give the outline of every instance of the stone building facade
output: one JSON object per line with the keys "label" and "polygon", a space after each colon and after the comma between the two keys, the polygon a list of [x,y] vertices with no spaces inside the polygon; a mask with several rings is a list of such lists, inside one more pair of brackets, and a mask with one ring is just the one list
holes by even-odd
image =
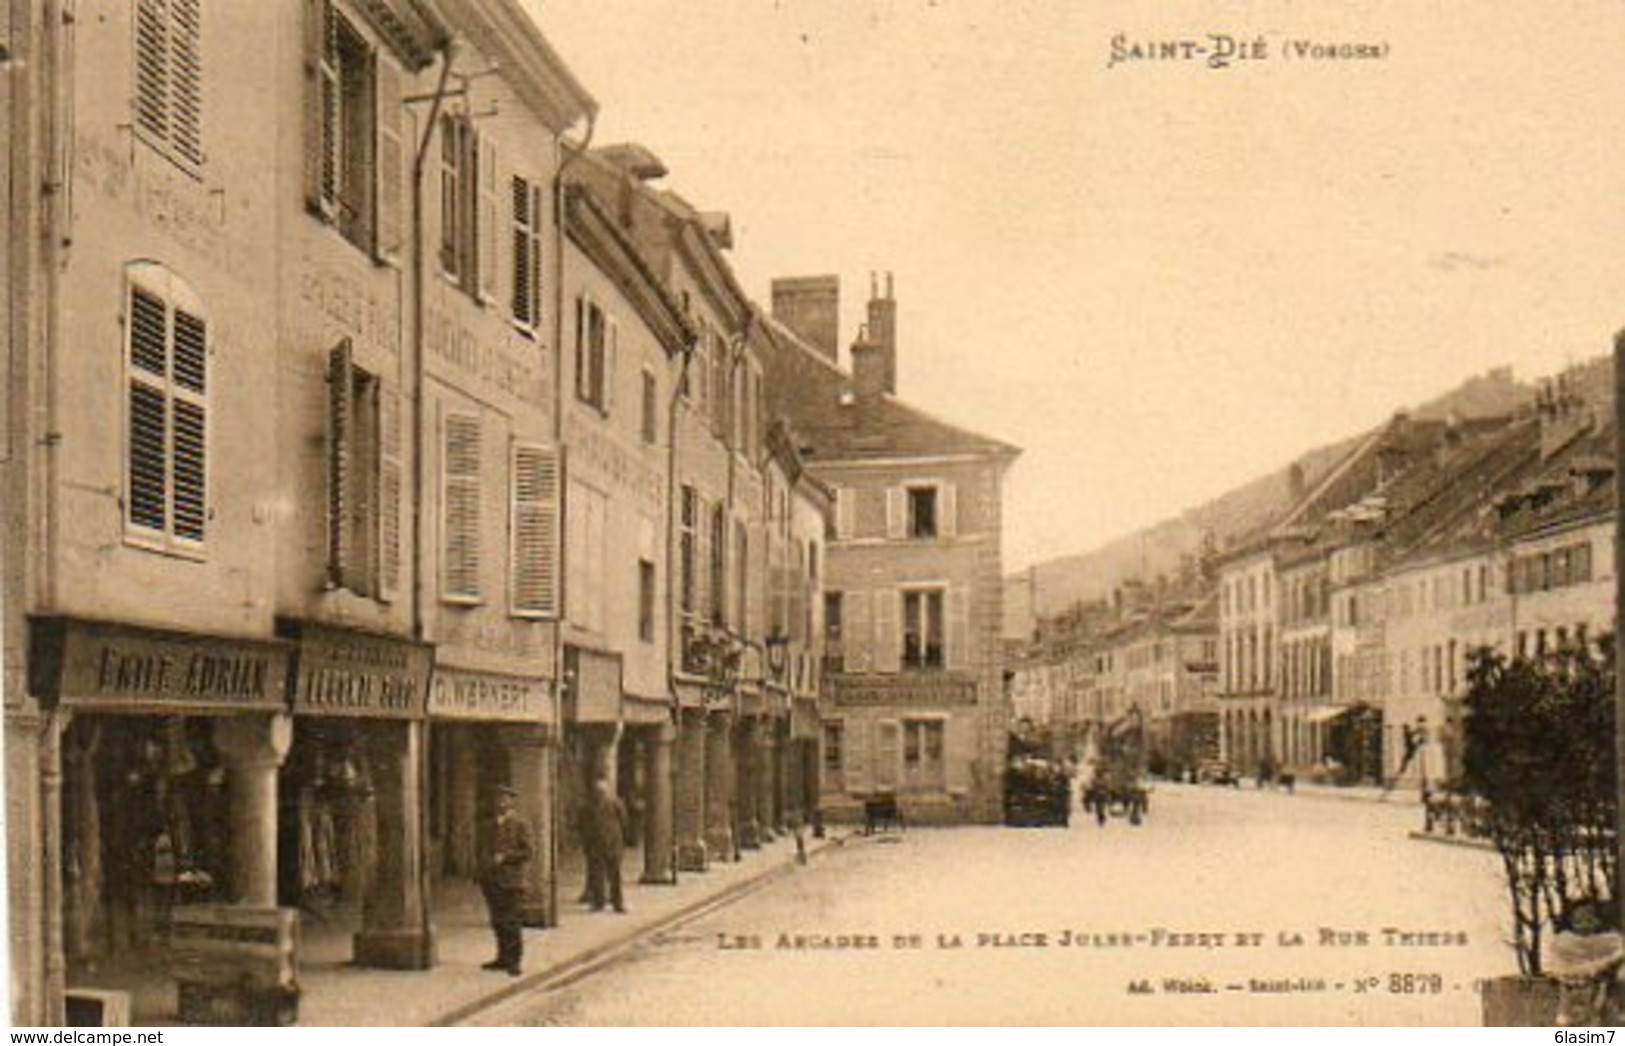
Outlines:
{"label": "stone building facade", "polygon": [[770,409],[791,419],[811,473],[835,491],[835,511],[824,581],[827,686],[824,750],[841,754],[826,761],[825,809],[833,816],[856,816],[867,797],[894,795],[911,821],[994,821],[1002,816],[1001,790],[1008,718],[1002,664],[1001,486],[1004,473],[1017,456],[1015,447],[941,422],[896,397],[897,310],[889,276],[885,292],[872,288],[864,335],[852,348],[852,373],[847,376],[813,340],[821,330],[796,332],[787,323],[814,311],[789,308],[796,285],[776,283],[774,299],[784,323],[774,324],[781,350],[769,358]]}

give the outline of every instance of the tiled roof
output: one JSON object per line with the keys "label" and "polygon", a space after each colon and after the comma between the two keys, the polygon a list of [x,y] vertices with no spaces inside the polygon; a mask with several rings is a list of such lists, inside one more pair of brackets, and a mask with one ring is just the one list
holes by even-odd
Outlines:
{"label": "tiled roof", "polygon": [[887,394],[872,402],[860,402],[852,391],[852,378],[786,328],[767,317],[759,317],[770,333],[775,351],[767,352],[768,388],[782,391],[778,409],[789,416],[803,445],[799,448],[810,462],[952,455],[973,455],[1014,459],[1021,451],[1015,446],[947,422]]}
{"label": "tiled roof", "polygon": [[1529,417],[1517,419],[1500,432],[1470,443],[1448,461],[1441,474],[1435,475],[1432,496],[1412,507],[1409,517],[1397,519],[1387,532],[1387,558],[1390,563],[1408,563],[1487,549],[1495,540],[1495,503],[1540,467],[1540,434],[1537,420]]}
{"label": "tiled roof", "polygon": [[1514,489],[1508,490],[1497,502],[1497,530],[1502,539],[1516,539],[1544,529],[1612,513],[1617,508],[1614,481],[1616,425],[1609,416],[1603,423],[1584,432],[1534,470]]}

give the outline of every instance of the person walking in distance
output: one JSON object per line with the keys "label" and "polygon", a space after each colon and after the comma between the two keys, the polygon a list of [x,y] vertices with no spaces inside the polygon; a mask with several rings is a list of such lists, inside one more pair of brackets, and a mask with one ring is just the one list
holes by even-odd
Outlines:
{"label": "person walking in distance", "polygon": [[626,812],[624,805],[614,792],[608,779],[600,778],[595,782],[589,821],[591,828],[589,860],[589,899],[592,910],[599,911],[609,902],[617,913],[625,911],[622,888],[621,865],[625,842]]}
{"label": "person walking in distance", "polygon": [[517,792],[511,787],[501,786],[496,793],[497,814],[489,852],[482,866],[481,883],[496,940],[497,954],[493,960],[484,964],[483,969],[504,971],[513,976],[520,975],[522,960],[521,905],[525,890],[525,868],[535,854],[529,826],[517,809]]}

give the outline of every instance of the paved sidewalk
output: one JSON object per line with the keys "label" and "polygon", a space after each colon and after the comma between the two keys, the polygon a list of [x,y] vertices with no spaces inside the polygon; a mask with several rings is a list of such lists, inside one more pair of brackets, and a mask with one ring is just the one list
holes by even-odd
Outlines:
{"label": "paved sidewalk", "polygon": [[[495,1002],[554,979],[696,911],[721,904],[772,877],[796,871],[794,840],[784,837],[745,854],[740,862],[714,862],[706,873],[683,873],[675,885],[637,885],[631,860],[626,865],[633,878],[626,884],[627,914],[592,912],[569,897],[561,897],[560,926],[525,932],[525,974],[517,978],[479,968],[493,954],[494,945],[484,908],[472,891],[446,900],[436,913],[438,964],[430,971],[407,972],[366,969],[349,965],[347,940],[335,935],[328,941],[308,941],[300,971],[302,990],[299,1015],[300,1026],[420,1026],[452,1023]],[[833,829],[825,840],[807,839],[809,856],[817,861],[820,854],[845,842],[845,832]]]}
{"label": "paved sidewalk", "polygon": [[[1252,778],[1244,778],[1236,788],[1238,792],[1279,795],[1285,798],[1309,798],[1382,803],[1391,805],[1421,807],[1420,792],[1413,786],[1396,788],[1388,792],[1375,785],[1355,785],[1345,786],[1317,784],[1298,781],[1291,793],[1278,784],[1258,788]],[[1225,786],[1207,785],[1193,785],[1179,782],[1155,781],[1154,788],[1221,789]]]}
{"label": "paved sidewalk", "polygon": [[1353,785],[1347,786],[1327,785],[1299,782],[1294,789],[1298,795],[1358,801],[1386,803],[1396,805],[1421,806],[1420,792],[1414,785],[1398,787],[1388,790],[1372,785]]}

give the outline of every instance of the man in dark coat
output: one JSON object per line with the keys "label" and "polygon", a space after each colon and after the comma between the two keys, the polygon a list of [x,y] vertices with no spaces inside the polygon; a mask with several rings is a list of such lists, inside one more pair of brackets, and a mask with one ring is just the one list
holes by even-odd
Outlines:
{"label": "man in dark coat", "polygon": [[481,883],[497,945],[497,957],[482,967],[489,970],[502,970],[515,977],[521,973],[522,954],[521,907],[525,892],[525,868],[534,855],[529,825],[517,810],[517,791],[505,786],[498,790],[496,798],[497,815],[489,853],[482,866]]}
{"label": "man in dark coat", "polygon": [[593,797],[590,802],[590,815],[587,820],[588,832],[589,902],[594,911],[602,910],[607,900],[617,912],[624,912],[621,871],[627,817],[624,805],[616,795],[607,779],[595,781]]}

